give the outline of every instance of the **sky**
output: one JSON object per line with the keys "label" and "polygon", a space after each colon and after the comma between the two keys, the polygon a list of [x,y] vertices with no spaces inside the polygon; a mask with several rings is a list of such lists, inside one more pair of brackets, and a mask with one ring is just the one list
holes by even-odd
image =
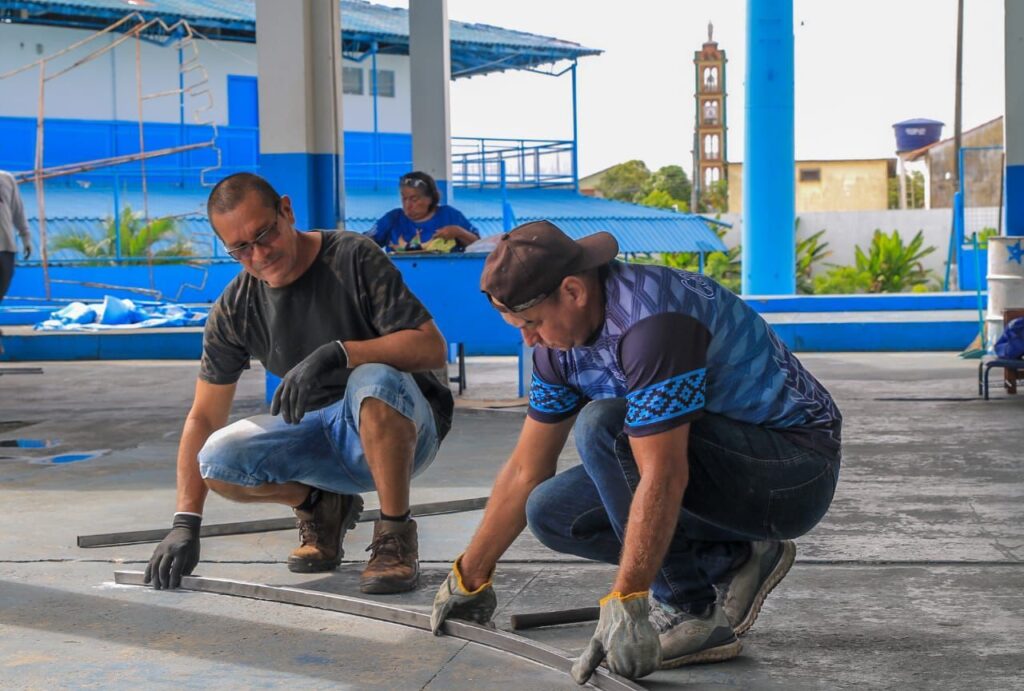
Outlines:
{"label": "sky", "polygon": [[[579,155],[581,176],[623,161],[640,158],[652,169],[677,163],[689,171],[694,115],[692,55],[707,39],[707,23],[713,22],[715,39],[727,55],[728,160],[743,161],[746,1],[737,0],[447,0],[451,20],[485,23],[559,38],[606,51],[600,56],[581,58],[578,69]],[[795,152],[797,160],[894,157],[893,122],[922,117],[946,122],[943,137],[953,135],[956,20],[956,0],[794,0],[795,74]],[[570,78],[514,72],[457,80],[450,85],[451,129],[453,136],[519,137],[569,139],[572,133]],[[967,129],[1004,114],[1003,0],[965,0],[962,126]],[[380,4],[407,7],[407,0],[372,0]]]}

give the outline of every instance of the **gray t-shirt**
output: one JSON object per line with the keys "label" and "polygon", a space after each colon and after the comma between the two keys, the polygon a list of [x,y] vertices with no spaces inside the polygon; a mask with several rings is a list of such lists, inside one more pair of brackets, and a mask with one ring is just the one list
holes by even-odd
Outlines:
{"label": "gray t-shirt", "polygon": [[[205,327],[199,378],[214,384],[234,384],[254,356],[272,373],[281,377],[315,349],[333,340],[368,340],[401,330],[416,328],[433,318],[406,286],[398,270],[371,238],[345,231],[322,231],[322,245],[312,265],[293,284],[273,289],[244,270],[230,282],[212,308]],[[450,428],[454,403],[443,371],[413,373],[414,378],[433,410],[440,440]],[[321,408],[343,397],[351,369],[331,374],[322,395],[311,401],[310,409]]]}
{"label": "gray t-shirt", "polygon": [[0,251],[14,252],[17,250],[14,229],[18,232],[25,247],[31,245],[31,238],[26,220],[22,201],[19,192],[17,183],[12,174],[0,170]]}

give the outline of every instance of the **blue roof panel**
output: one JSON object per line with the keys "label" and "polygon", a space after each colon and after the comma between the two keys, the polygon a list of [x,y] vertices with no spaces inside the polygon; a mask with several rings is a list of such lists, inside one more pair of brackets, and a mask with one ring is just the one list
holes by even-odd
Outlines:
{"label": "blue roof panel", "polygon": [[[569,190],[510,189],[507,195],[517,223],[548,218],[575,239],[599,231],[608,231],[618,239],[621,252],[722,251],[726,247],[700,216],[680,213],[581,195]],[[46,206],[48,222],[62,228],[94,222],[113,214],[112,189],[95,186],[85,189],[75,186],[47,185]],[[151,217],[174,215],[183,217],[183,229],[193,234],[209,234],[209,229],[204,220],[206,190],[151,186],[148,196],[148,207]],[[454,203],[478,228],[484,236],[503,232],[501,191],[494,189],[455,189]],[[399,204],[397,191],[380,192],[352,190],[346,196],[346,224],[351,231],[366,231],[381,216]],[[38,236],[37,207],[33,185],[25,184],[21,189],[30,223]],[[143,208],[142,194],[137,191],[120,192],[120,204],[141,212]]]}
{"label": "blue roof panel", "polygon": [[[226,31],[210,37],[251,42],[255,40],[255,8],[253,0],[132,0],[59,0],[52,2],[15,0],[3,3],[0,16],[16,22],[101,27],[135,11],[147,17],[162,17],[166,22],[184,18],[201,30],[211,28]],[[450,28],[452,77],[477,75],[512,69],[526,69],[565,60],[599,54],[603,52],[561,39],[477,23],[451,21]],[[409,39],[408,10],[372,4],[363,0],[341,0],[343,50],[353,52],[366,52],[371,41],[377,41],[380,52],[407,55]],[[23,10],[28,14],[24,18],[19,12]]]}

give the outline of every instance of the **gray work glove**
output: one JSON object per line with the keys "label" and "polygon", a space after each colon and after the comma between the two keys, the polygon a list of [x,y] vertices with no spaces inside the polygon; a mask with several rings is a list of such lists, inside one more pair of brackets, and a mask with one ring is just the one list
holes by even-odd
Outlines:
{"label": "gray work glove", "polygon": [[339,341],[333,341],[318,348],[292,368],[285,376],[275,392],[271,403],[271,414],[276,415],[280,412],[285,422],[291,424],[298,424],[304,416],[311,397],[322,388],[330,373],[348,367],[348,357]]}
{"label": "gray work glove", "polygon": [[32,252],[32,244],[29,242],[25,242],[23,245],[23,260],[26,261],[30,259]]}
{"label": "gray work glove", "polygon": [[430,623],[433,634],[439,636],[442,624],[449,617],[466,620],[484,625],[489,625],[497,605],[497,601],[493,586],[493,573],[483,585],[471,592],[464,587],[460,566],[461,555],[453,564],[452,570],[435,595]]}
{"label": "gray work glove", "polygon": [[174,516],[171,530],[155,550],[145,571],[144,581],[147,585],[152,581],[156,589],[173,589],[179,587],[182,575],[189,575],[198,564],[200,557],[200,534],[201,516],[179,513]]}
{"label": "gray work glove", "polygon": [[587,648],[573,665],[571,672],[574,680],[581,685],[586,683],[600,663],[605,659],[610,672],[632,679],[636,679],[648,675],[659,667],[661,660],[661,650],[658,633],[648,620],[649,608],[648,591],[624,595],[615,591],[600,601],[600,618],[595,632]]}

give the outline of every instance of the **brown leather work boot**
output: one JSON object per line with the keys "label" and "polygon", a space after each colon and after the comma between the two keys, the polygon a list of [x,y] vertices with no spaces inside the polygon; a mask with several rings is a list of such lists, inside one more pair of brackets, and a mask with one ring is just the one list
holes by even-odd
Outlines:
{"label": "brown leather work boot", "polygon": [[292,552],[288,559],[288,567],[290,571],[304,573],[322,572],[334,570],[345,555],[341,545],[345,532],[355,526],[363,506],[363,499],[358,495],[338,494],[321,490],[321,498],[311,513],[294,508],[302,544]]}
{"label": "brown leather work boot", "polygon": [[371,551],[371,557],[361,577],[360,590],[365,593],[387,594],[405,592],[417,587],[419,574],[417,533],[415,520],[405,521],[379,520],[375,522],[373,541],[366,551]]}

